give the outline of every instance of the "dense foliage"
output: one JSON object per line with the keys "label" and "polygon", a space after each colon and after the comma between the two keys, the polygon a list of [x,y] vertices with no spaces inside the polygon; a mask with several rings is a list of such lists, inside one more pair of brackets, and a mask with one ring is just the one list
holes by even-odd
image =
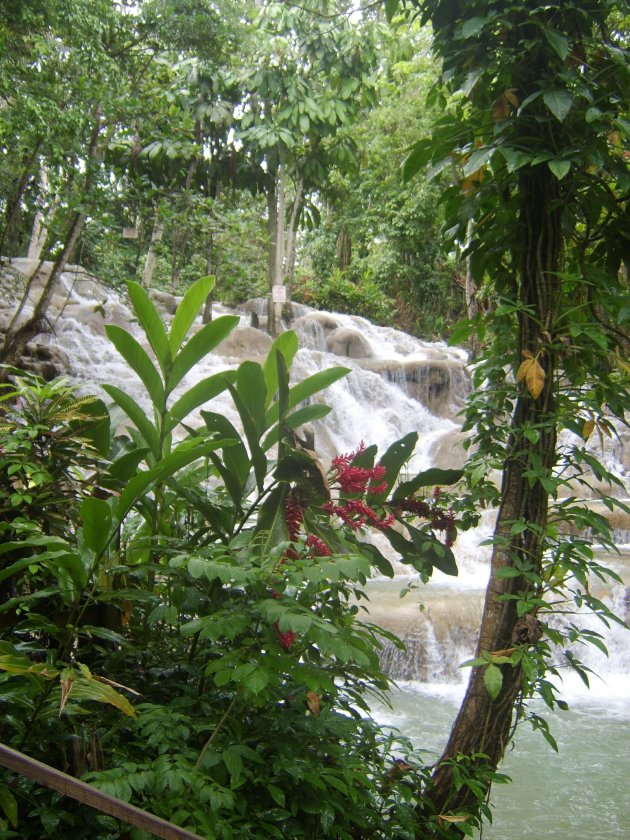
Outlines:
{"label": "dense foliage", "polygon": [[[41,760],[84,777],[107,791],[209,837],[414,837],[415,793],[425,770],[399,747],[369,718],[369,697],[388,688],[377,657],[385,632],[361,620],[363,588],[373,569],[392,575],[388,560],[364,538],[370,527],[379,530],[426,579],[434,566],[455,574],[451,548],[457,526],[445,500],[423,500],[422,489],[436,481],[454,482],[460,474],[434,470],[396,482],[413,449],[418,435],[408,435],[377,459],[375,445],[338,456],[326,472],[312,453],[296,448],[295,429],[329,411],[320,402],[303,403],[347,372],[343,368],[325,370],[291,386],[287,375],[298,344],[292,332],[278,337],[264,365],[246,361],[236,370],[211,376],[173,400],[172,391],[190,368],[236,326],[233,316],[216,319],[188,338],[188,331],[212,285],[208,277],[190,287],[167,332],[141,286],[129,284],[129,294],[154,358],[126,330],[110,325],[107,334],[145,386],[150,415],[128,393],[112,385],[105,389],[132,424],[123,432],[97,399],[76,396],[63,380],[47,384],[22,374],[4,387],[0,454],[1,606],[0,698],[4,708],[2,740]],[[110,817],[92,815],[23,779],[1,787],[6,837],[116,837],[125,834]],[[243,437],[223,415],[203,409],[203,428],[188,427],[187,416],[226,388],[231,394],[244,430]],[[405,522],[407,537],[392,526]]]}

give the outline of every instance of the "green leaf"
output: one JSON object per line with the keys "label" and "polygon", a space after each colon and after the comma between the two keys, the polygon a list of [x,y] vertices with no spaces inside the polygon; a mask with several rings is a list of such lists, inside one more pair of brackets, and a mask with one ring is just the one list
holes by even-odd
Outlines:
{"label": "green leaf", "polygon": [[171,352],[163,322],[146,291],[138,282],[128,281],[126,285],[135,313],[154,352],[163,373],[166,374],[171,362]]}
{"label": "green leaf", "polygon": [[160,457],[160,452],[159,436],[156,429],[153,425],[147,418],[146,413],[128,394],[116,387],[111,385],[104,385],[103,388],[122,409],[134,424],[140,433],[144,442],[149,448],[155,457]]}
{"label": "green leaf", "polygon": [[136,713],[130,702],[120,693],[114,689],[112,685],[102,681],[98,678],[91,675],[87,677],[83,674],[77,674],[70,689],[70,699],[81,701],[90,700],[111,705],[117,708],[129,717],[137,717]]}
{"label": "green leaf", "polygon": [[403,180],[407,182],[422,169],[425,168],[432,159],[434,151],[431,141],[423,139],[419,141],[412,146],[403,163],[402,170]]}
{"label": "green leaf", "polygon": [[377,503],[386,497],[394,483],[402,467],[409,459],[413,453],[418,439],[418,432],[411,432],[393,443],[384,454],[381,458],[379,462],[386,470],[385,475],[383,480],[386,482],[386,489],[380,494],[371,496],[372,501]]}
{"label": "green leaf", "polygon": [[474,16],[465,21],[462,25],[460,33],[462,38],[466,39],[476,37],[478,36],[485,26],[489,19],[488,17],[480,17]]}
{"label": "green leaf", "polygon": [[207,297],[214,286],[215,281],[213,276],[207,276],[199,279],[188,289],[177,309],[170,327],[168,339],[172,356],[176,355],[184,339]]}
{"label": "green leaf", "polygon": [[466,163],[463,170],[463,176],[467,177],[473,174],[486,165],[493,155],[495,151],[494,147],[477,149],[471,154]]}
{"label": "green leaf", "polygon": [[88,418],[70,424],[73,429],[77,429],[81,437],[89,442],[101,456],[107,457],[110,449],[110,416],[106,406],[102,400],[95,398],[81,405],[81,414]]}
{"label": "green leaf", "polygon": [[164,480],[174,475],[179,469],[200,458],[206,457],[209,453],[226,445],[226,441],[211,441],[187,440],[182,443],[172,452],[160,461],[157,466],[147,471],[139,473],[130,481],[122,492],[113,511],[116,522],[121,522],[137,501],[144,494],[156,483]]}
{"label": "green leaf", "polygon": [[489,695],[493,700],[497,698],[502,688],[503,678],[502,672],[498,666],[491,664],[486,667],[484,674],[484,683]]}
{"label": "green leaf", "polygon": [[146,352],[131,334],[116,325],[110,324],[105,327],[106,334],[119,352],[142,381],[151,398],[153,405],[159,409],[163,406],[165,397],[162,381],[158,372]]}
{"label": "green leaf", "polygon": [[82,532],[84,545],[98,556],[105,551],[111,536],[112,512],[110,505],[104,500],[93,497],[88,497],[81,502],[80,513],[82,524]]}
{"label": "green leaf", "polygon": [[562,61],[566,58],[569,52],[569,44],[566,38],[557,31],[546,27],[543,28],[543,33],[548,42],[560,58]]}
{"label": "green leaf", "polygon": [[289,541],[289,536],[285,516],[285,509],[284,505],[288,487],[284,484],[275,488],[259,508],[258,517],[255,529],[255,534],[264,534],[263,540],[256,540],[256,547],[261,556],[265,557],[280,543]]}
{"label": "green leaf", "polygon": [[568,173],[570,171],[571,165],[570,161],[564,160],[552,160],[548,162],[549,168],[558,180],[562,180]]}
{"label": "green leaf", "polygon": [[399,0],[385,0],[385,12],[387,21],[391,22],[394,16],[398,10],[399,4]]}
{"label": "green leaf", "polygon": [[571,109],[573,102],[573,96],[566,90],[564,89],[550,90],[543,93],[543,100],[558,121],[563,122]]}
{"label": "green leaf", "polygon": [[[288,402],[287,409],[292,408],[328,387],[351,372],[350,369],[341,367],[335,367],[320,371],[310,376],[298,383],[289,390]],[[265,424],[268,428],[279,419],[279,406],[277,401],[268,409]]]}
{"label": "green leaf", "polygon": [[17,801],[9,788],[5,785],[0,785],[0,807],[13,828],[17,828],[18,822],[18,808]]}
{"label": "green leaf", "polygon": [[259,437],[259,433],[254,419],[250,413],[240,394],[234,386],[228,385],[233,400],[239,414],[249,448],[252,461],[258,489],[262,492],[267,469],[267,460],[260,446]]}
{"label": "green leaf", "polygon": [[[289,429],[296,429],[308,422],[321,419],[330,413],[332,407],[322,404],[312,404],[299,409],[292,414],[287,416],[284,421],[283,426]],[[262,448],[265,452],[278,441],[280,436],[280,425],[278,422],[267,435],[262,443]]]}
{"label": "green leaf", "polygon": [[289,330],[279,335],[274,341],[263,365],[263,370],[266,386],[266,397],[265,408],[268,409],[277,394],[279,385],[278,380],[278,376],[277,353],[280,352],[284,361],[286,369],[290,370],[293,360],[298,349],[298,340],[295,332]]}
{"label": "green leaf", "polygon": [[236,371],[225,371],[206,378],[195,385],[179,398],[169,410],[165,418],[165,432],[170,432],[195,409],[208,402],[228,388],[229,384],[236,379]]}
{"label": "green leaf", "polygon": [[257,441],[265,429],[265,405],[267,390],[262,367],[257,363],[250,361],[245,361],[239,367],[237,372],[236,387],[248,415],[252,418],[257,435]]}
{"label": "green leaf", "polygon": [[233,425],[224,415],[202,411],[201,414],[209,432],[214,435],[220,435],[223,439],[232,440],[233,444],[225,448],[222,462],[215,454],[211,459],[219,471],[227,489],[237,507],[241,505],[243,493],[250,469],[250,462],[248,453],[237,431]]}
{"label": "green leaf", "polygon": [[393,495],[393,500],[398,500],[407,498],[415,493],[419,489],[424,487],[445,486],[449,486],[454,484],[460,480],[464,474],[464,470],[431,468],[417,474],[415,477],[398,485]]}
{"label": "green leaf", "polygon": [[508,172],[511,173],[530,163],[532,158],[530,153],[521,150],[506,146],[502,146],[498,149],[506,162]]}
{"label": "green leaf", "polygon": [[187,373],[191,370],[193,366],[210,352],[226,338],[238,324],[239,320],[238,316],[231,316],[227,315],[219,317],[205,325],[194,335],[188,341],[175,357],[166,380],[166,390],[169,394]]}

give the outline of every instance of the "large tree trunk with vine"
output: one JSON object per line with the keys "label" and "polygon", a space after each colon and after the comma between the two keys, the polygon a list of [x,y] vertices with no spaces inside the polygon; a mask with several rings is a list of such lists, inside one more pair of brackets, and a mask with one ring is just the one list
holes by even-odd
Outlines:
{"label": "large tree trunk with vine", "polygon": [[[520,316],[517,366],[529,354],[545,373],[541,393],[535,399],[523,382],[515,406],[506,455],[489,581],[476,655],[508,650],[518,645],[530,645],[538,640],[538,629],[534,610],[519,616],[517,603],[533,593],[535,586],[529,574],[505,578],[501,572],[505,567],[526,568],[535,575],[541,572],[544,534],[547,522],[548,491],[540,481],[530,482],[527,471],[535,468],[548,475],[556,459],[556,437],[554,363],[550,334],[560,296],[560,278],[563,254],[557,181],[544,164],[521,174],[519,187],[520,227],[518,251],[520,257],[519,302],[533,310],[535,317]],[[521,667],[502,663],[502,686],[496,697],[492,698],[484,682],[485,665],[473,669],[467,691],[443,756],[435,771],[429,796],[438,814],[448,810],[474,807],[477,799],[466,786],[456,791],[452,784],[452,768],[445,761],[460,755],[487,755],[479,761],[496,769],[511,738],[515,709],[522,685]],[[541,432],[535,442],[523,436],[523,430],[529,423]],[[521,533],[512,533],[516,521],[528,524]]]}

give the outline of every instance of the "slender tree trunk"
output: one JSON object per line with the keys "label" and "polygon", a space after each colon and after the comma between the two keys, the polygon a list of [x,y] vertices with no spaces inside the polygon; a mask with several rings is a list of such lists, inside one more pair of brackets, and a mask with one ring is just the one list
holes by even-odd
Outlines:
{"label": "slender tree trunk", "polygon": [[[0,363],[16,365],[28,342],[46,329],[46,314],[54,289],[70,258],[82,230],[85,219],[84,209],[81,209],[74,214],[66,235],[63,247],[53,264],[51,272],[29,319],[21,325],[15,326],[7,332],[3,345],[0,349]],[[92,189],[96,174],[96,168],[98,157],[99,137],[102,125],[101,111],[100,106],[95,106],[94,121],[86,157],[86,171],[83,189],[83,200],[87,199]],[[24,298],[18,309],[19,312],[23,308]],[[26,295],[32,283],[28,282]]]}
{"label": "slender tree trunk", "polygon": [[17,179],[13,193],[8,199],[3,224],[0,233],[0,254],[6,253],[8,255],[10,250],[14,250],[16,243],[11,241],[16,239],[22,199],[41,146],[43,141],[40,137],[33,149],[26,154],[23,160],[20,173]]}
{"label": "slender tree trunk", "polygon": [[287,232],[287,241],[285,267],[285,282],[290,288],[293,282],[295,274],[296,250],[297,229],[299,216],[302,207],[303,189],[303,181],[302,177],[298,175],[296,179],[295,190],[295,195],[292,203],[291,210]]}
{"label": "slender tree trunk", "polygon": [[339,231],[336,244],[336,257],[338,268],[343,271],[347,269],[350,265],[352,256],[352,239],[347,225],[343,225]]}
{"label": "slender tree trunk", "polygon": [[272,290],[275,282],[277,258],[276,259],[278,228],[278,215],[277,182],[275,173],[273,173],[267,198],[268,220],[268,237],[269,241],[268,256],[268,273],[269,295],[267,331],[272,335],[276,335],[276,329],[274,319],[274,308],[272,300]]}
{"label": "slender tree trunk", "polygon": [[145,287],[151,287],[159,243],[162,241],[164,229],[164,223],[159,217],[156,211],[152,235],[143,272],[142,283]]}
{"label": "slender tree trunk", "polygon": [[40,175],[37,208],[34,219],[27,255],[29,259],[39,260],[47,237],[49,225],[55,210],[55,202],[52,203],[46,216],[43,210],[49,186],[46,165],[42,164],[40,170]]}
{"label": "slender tree trunk", "polygon": [[[517,362],[522,361],[522,352],[527,351],[537,358],[545,373],[544,388],[535,400],[523,385],[516,403],[506,457],[491,565],[477,654],[508,649],[519,644],[529,645],[539,640],[535,611],[518,618],[515,595],[526,596],[535,586],[527,576],[503,577],[500,571],[506,567],[528,568],[535,574],[541,573],[544,535],[547,522],[548,492],[540,481],[531,484],[526,472],[534,467],[550,474],[556,458],[555,363],[548,338],[559,304],[563,251],[558,181],[544,165],[530,168],[520,177],[520,303],[533,308],[536,317],[520,316]],[[484,763],[496,767],[502,758],[511,736],[515,706],[522,686],[522,669],[505,663],[501,668],[504,683],[497,697],[492,699],[484,684],[484,665],[473,669],[468,688],[442,759],[452,759],[459,755],[485,754]],[[477,798],[465,787],[455,790],[452,784],[452,769],[448,764],[438,763],[429,797],[437,812],[474,806]],[[526,423],[541,431],[537,441],[530,441],[521,434]],[[516,520],[529,524],[522,533],[514,535],[511,528]]]}

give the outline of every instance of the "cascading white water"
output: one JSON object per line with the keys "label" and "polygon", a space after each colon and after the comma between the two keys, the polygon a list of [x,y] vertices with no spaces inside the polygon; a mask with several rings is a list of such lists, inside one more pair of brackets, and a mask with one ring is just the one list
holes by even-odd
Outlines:
{"label": "cascading white water", "polygon": [[[292,369],[293,380],[336,365],[348,366],[350,374],[327,389],[320,398],[333,407],[328,417],[313,424],[317,451],[324,460],[355,449],[361,441],[378,444],[381,454],[393,441],[414,430],[420,439],[409,469],[415,471],[431,466],[456,467],[462,464],[461,434],[456,415],[463,405],[470,387],[463,352],[440,343],[427,343],[391,328],[378,327],[356,316],[317,312],[306,307],[295,306],[292,326],[301,344]],[[400,580],[371,584],[373,617],[408,641],[407,655],[386,650],[385,663],[396,678],[458,682],[464,677],[457,665],[473,654],[488,571],[489,547],[480,544],[493,533],[493,513],[486,513],[477,529],[460,534],[454,548],[460,573],[456,579],[436,573],[432,582],[401,600],[397,592],[407,580],[408,570],[399,566]],[[104,334],[106,322],[128,327],[142,344],[143,337],[122,294],[107,288],[77,267],[64,273],[60,289],[55,292],[50,311],[53,333],[46,339],[67,355],[72,377],[87,391],[108,382],[128,391],[149,411],[139,382]],[[208,375],[237,366],[244,358],[264,359],[272,340],[250,324],[264,318],[264,305],[253,302],[242,311],[240,325],[219,348],[207,355],[184,379],[172,399]],[[612,654],[607,661],[589,651],[582,658],[607,674],[630,673],[629,645],[622,628],[605,631]],[[165,321],[171,318],[178,300],[164,292],[150,292]],[[223,394],[212,401],[211,409],[223,413],[238,427],[239,420],[229,396]],[[627,610],[627,590],[621,587],[602,593],[602,597],[615,600],[622,614]],[[32,262],[17,260],[14,267],[26,271],[33,268]],[[229,312],[218,304],[213,317]]]}

